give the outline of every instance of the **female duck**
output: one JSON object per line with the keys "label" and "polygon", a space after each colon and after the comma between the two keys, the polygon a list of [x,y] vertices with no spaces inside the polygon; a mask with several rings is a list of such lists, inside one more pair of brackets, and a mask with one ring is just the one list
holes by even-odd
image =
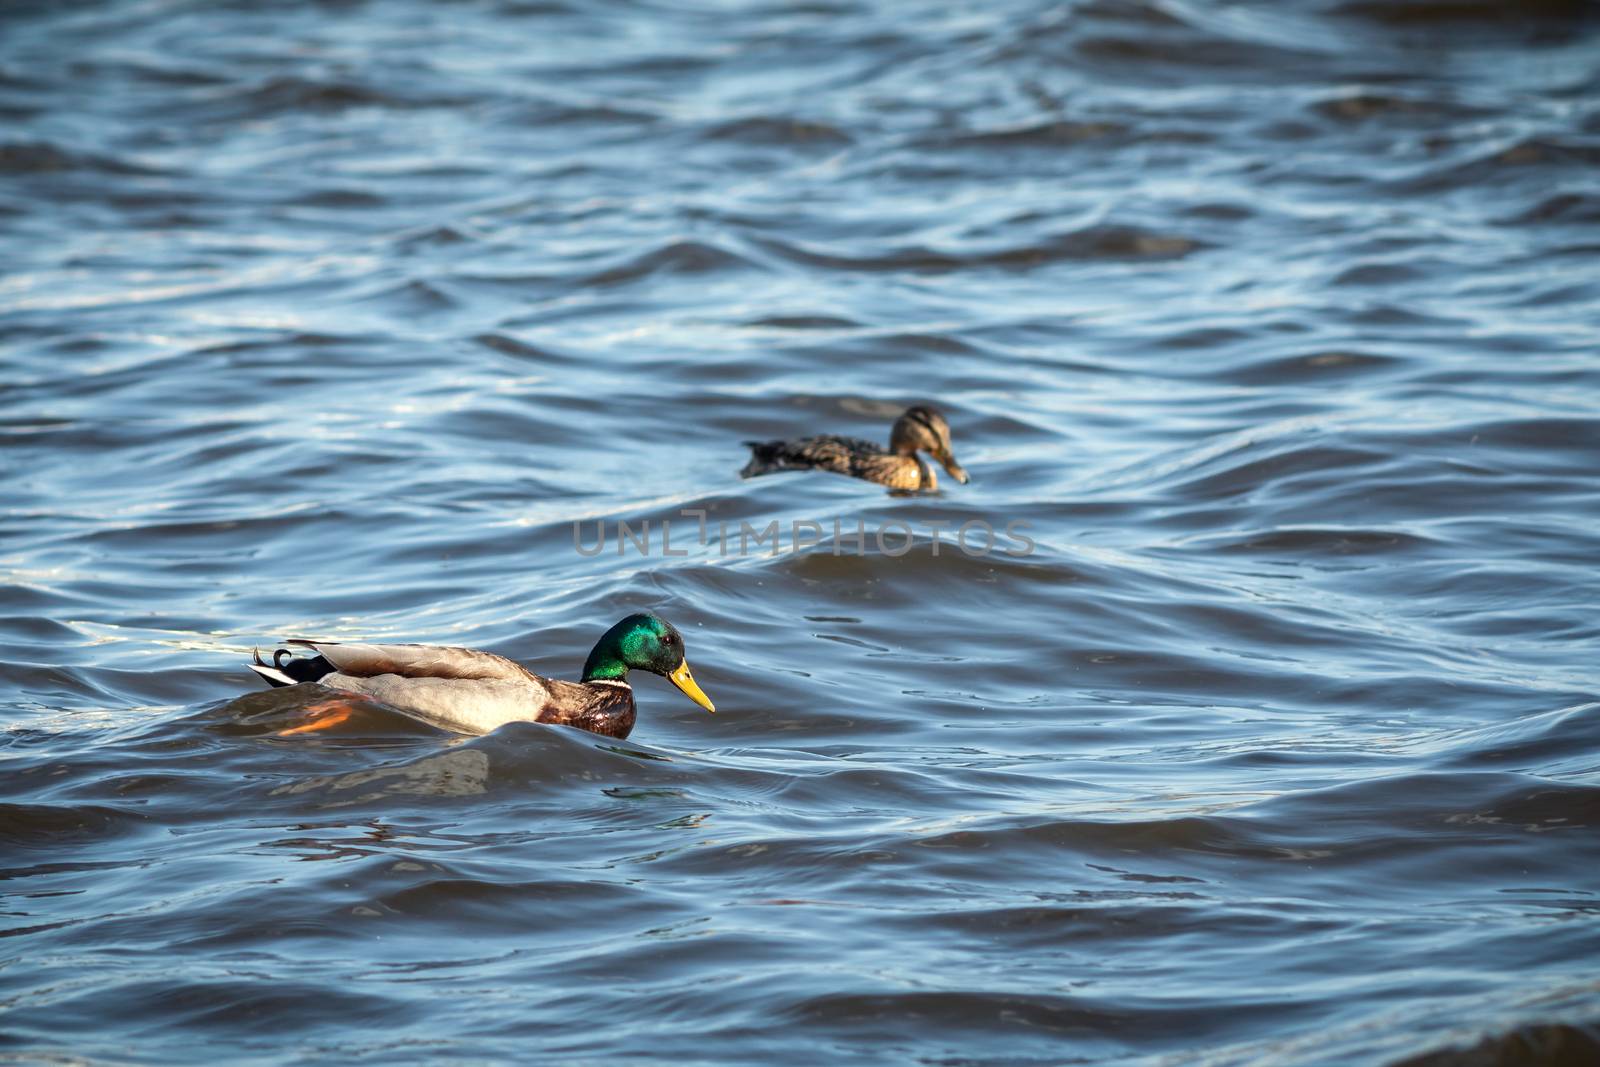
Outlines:
{"label": "female duck", "polygon": [[[626,738],[635,724],[636,707],[627,672],[636,668],[664,676],[693,701],[711,713],[715,706],[697,685],[686,662],[680,633],[652,612],[629,615],[608,630],[592,648],[579,683],[545,678],[502,656],[464,648],[407,644],[382,645],[293,640],[288,644],[309,648],[317,655],[296,659],[288,649],[277,649],[269,666],[256,655],[250,668],[276,688],[308,681],[366,696],[435,726],[461,733],[483,734],[507,723],[521,721],[568,725],[615,738]],[[348,717],[347,709],[292,731],[327,727]]]}
{"label": "female duck", "polygon": [[893,423],[887,452],[878,444],[860,439],[832,435],[763,442],[744,442],[752,449],[752,458],[741,472],[743,479],[786,470],[823,470],[859,478],[900,491],[934,491],[938,480],[932,467],[918,453],[926,450],[958,481],[964,484],[970,479],[952,455],[949,426],[942,414],[932,407],[920,405],[908,409]]}

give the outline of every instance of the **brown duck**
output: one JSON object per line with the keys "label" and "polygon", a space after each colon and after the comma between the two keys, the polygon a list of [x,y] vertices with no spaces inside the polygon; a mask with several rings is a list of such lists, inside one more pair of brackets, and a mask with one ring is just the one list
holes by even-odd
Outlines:
{"label": "brown duck", "polygon": [[861,439],[830,435],[762,442],[745,441],[753,456],[741,472],[743,479],[788,470],[823,470],[858,478],[901,491],[931,491],[937,488],[937,477],[931,465],[918,452],[926,451],[939,461],[953,478],[964,484],[970,479],[951,451],[949,427],[943,415],[931,406],[917,405],[904,412],[893,425],[887,450],[875,443]]}

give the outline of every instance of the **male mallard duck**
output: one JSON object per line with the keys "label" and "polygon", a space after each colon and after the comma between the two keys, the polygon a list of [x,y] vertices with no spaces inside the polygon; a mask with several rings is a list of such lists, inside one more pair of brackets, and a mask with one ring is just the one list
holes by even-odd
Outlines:
{"label": "male mallard duck", "polygon": [[[250,668],[276,688],[306,681],[371,697],[420,720],[458,733],[483,734],[507,723],[522,721],[566,725],[617,738],[626,738],[635,724],[636,707],[627,672],[635,668],[662,675],[709,713],[716,708],[695,682],[685,659],[682,637],[673,626],[650,612],[623,618],[601,637],[589,655],[579,683],[544,678],[499,655],[464,648],[410,644],[377,645],[295,640],[286,643],[314,650],[316,656],[296,659],[288,649],[278,649],[269,665],[256,654]],[[321,728],[348,717],[347,712],[293,731]]]}
{"label": "male mallard duck", "polygon": [[952,455],[949,427],[944,417],[933,407],[919,405],[908,409],[893,423],[887,452],[878,444],[860,439],[832,435],[762,442],[743,442],[752,449],[752,458],[740,473],[744,479],[785,470],[825,470],[867,480],[897,490],[936,490],[938,480],[932,467],[917,452],[926,451],[933,455],[955,479],[964,484],[970,479]]}

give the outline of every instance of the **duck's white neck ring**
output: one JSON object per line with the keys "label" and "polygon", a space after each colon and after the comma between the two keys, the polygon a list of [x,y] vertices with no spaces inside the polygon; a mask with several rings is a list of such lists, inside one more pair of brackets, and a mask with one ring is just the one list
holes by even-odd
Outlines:
{"label": "duck's white neck ring", "polygon": [[631,689],[631,684],[625,680],[596,678],[588,680],[583,684],[596,685],[607,685],[618,686]]}

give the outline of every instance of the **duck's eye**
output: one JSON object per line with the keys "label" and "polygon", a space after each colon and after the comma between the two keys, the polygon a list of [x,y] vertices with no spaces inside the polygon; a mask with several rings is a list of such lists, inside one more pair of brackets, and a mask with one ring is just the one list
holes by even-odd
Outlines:
{"label": "duck's eye", "polygon": [[676,642],[676,635],[670,633],[663,636],[662,640],[665,645],[670,646],[674,645]]}

